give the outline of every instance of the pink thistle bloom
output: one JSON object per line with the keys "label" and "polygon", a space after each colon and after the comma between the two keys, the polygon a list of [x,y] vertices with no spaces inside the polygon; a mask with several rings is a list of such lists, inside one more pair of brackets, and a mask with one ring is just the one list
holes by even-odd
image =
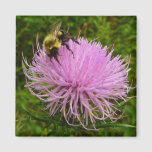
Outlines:
{"label": "pink thistle bloom", "polygon": [[[59,54],[58,59],[60,64],[53,58],[50,60],[45,50],[40,48],[37,39],[37,50],[34,54],[33,60],[31,65],[28,64],[26,59],[23,58],[23,69],[24,73],[28,80],[25,86],[29,88],[30,92],[44,102],[48,102],[47,107],[43,110],[50,109],[50,116],[54,115],[58,111],[62,113],[65,119],[69,125],[82,125],[86,129],[92,129],[87,127],[91,123],[96,130],[95,124],[97,120],[105,121],[108,117],[112,121],[118,119],[120,114],[118,114],[119,110],[115,107],[127,98],[127,94],[130,88],[128,84],[128,80],[129,62],[124,63],[125,59],[120,59],[121,56],[112,57],[113,49],[108,53],[107,47],[102,48],[102,44],[93,41],[89,42],[82,38],[78,38],[80,45],[70,40],[68,43],[70,48],[74,54],[74,58],[70,51],[63,45],[59,50]],[[29,67],[27,68],[25,67],[25,63]]]}

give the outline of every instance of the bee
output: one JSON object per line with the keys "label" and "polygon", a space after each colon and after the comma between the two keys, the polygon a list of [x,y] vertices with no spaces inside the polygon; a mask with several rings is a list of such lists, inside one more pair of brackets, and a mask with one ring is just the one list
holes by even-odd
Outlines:
{"label": "bee", "polygon": [[60,21],[59,23],[53,24],[53,26],[51,28],[50,34],[46,36],[43,43],[44,45],[44,49],[45,49],[47,54],[50,58],[50,61],[54,56],[54,58],[59,64],[58,58],[59,52],[59,48],[62,46],[66,46],[66,48],[73,54],[73,58],[74,56],[73,51],[70,49],[68,44],[67,43],[70,39],[76,43],[79,44],[79,42],[68,33],[68,29],[67,31],[61,30],[60,29],[62,23]]}

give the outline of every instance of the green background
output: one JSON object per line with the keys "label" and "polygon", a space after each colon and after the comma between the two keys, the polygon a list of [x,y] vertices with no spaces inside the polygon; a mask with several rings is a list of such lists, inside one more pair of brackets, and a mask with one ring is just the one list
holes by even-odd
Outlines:
{"label": "green background", "polygon": [[[101,129],[98,131],[88,131],[80,127],[72,127],[67,125],[64,119],[60,120],[60,113],[57,113],[54,117],[49,117],[48,111],[43,112],[41,109],[46,106],[39,99],[29,93],[28,89],[24,88],[25,80],[21,64],[22,62],[22,52],[29,62],[31,62],[33,56],[32,49],[32,45],[36,46],[36,39],[37,33],[39,36],[40,47],[41,46],[44,38],[48,33],[52,24],[56,22],[62,21],[62,29],[66,30],[69,26],[69,33],[74,36],[77,36],[80,32],[80,35],[90,40],[97,38],[99,39],[95,40],[101,42],[103,46],[112,46],[114,43],[114,48],[115,50],[113,54],[115,56],[118,54],[122,55],[122,58],[126,57],[131,55],[131,59],[130,66],[131,70],[129,73],[129,80],[133,87],[136,87],[136,16],[17,16],[16,19],[16,135],[19,136],[136,136],[136,127],[132,127],[136,125],[136,98],[130,99],[127,103],[122,105],[123,108],[125,108],[125,112],[123,116],[117,123],[106,125],[102,122],[97,122],[97,128]],[[129,92],[128,97],[136,96],[136,88]]]}

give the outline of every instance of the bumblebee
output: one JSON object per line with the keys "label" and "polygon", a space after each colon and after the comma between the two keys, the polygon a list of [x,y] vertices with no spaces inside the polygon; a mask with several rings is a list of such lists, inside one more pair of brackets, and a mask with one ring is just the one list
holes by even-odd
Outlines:
{"label": "bumblebee", "polygon": [[51,28],[50,34],[49,35],[45,37],[43,44],[44,44],[44,49],[45,49],[47,54],[50,58],[51,60],[54,56],[54,58],[59,64],[58,58],[57,58],[59,54],[59,48],[62,46],[66,46],[66,47],[73,55],[74,58],[74,55],[72,51],[69,47],[67,43],[70,39],[76,43],[79,44],[79,42],[68,33],[68,29],[67,31],[61,30],[60,31],[61,23],[62,22],[54,24]]}

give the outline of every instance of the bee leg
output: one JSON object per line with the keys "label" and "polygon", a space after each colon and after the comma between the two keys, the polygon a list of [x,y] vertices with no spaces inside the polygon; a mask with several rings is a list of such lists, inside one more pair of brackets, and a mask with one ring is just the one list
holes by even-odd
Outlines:
{"label": "bee leg", "polygon": [[58,49],[54,47],[51,51],[51,54],[49,56],[51,61],[52,58],[53,56],[55,60],[61,65],[58,59]]}
{"label": "bee leg", "polygon": [[61,65],[58,59],[58,55],[55,55],[54,58],[57,62]]}
{"label": "bee leg", "polygon": [[75,43],[80,44],[77,40],[72,37],[70,39],[75,42]]}
{"label": "bee leg", "polygon": [[69,48],[68,44],[64,43],[63,45],[65,45],[68,50],[73,54],[73,58],[74,56],[74,55],[73,51]]}

